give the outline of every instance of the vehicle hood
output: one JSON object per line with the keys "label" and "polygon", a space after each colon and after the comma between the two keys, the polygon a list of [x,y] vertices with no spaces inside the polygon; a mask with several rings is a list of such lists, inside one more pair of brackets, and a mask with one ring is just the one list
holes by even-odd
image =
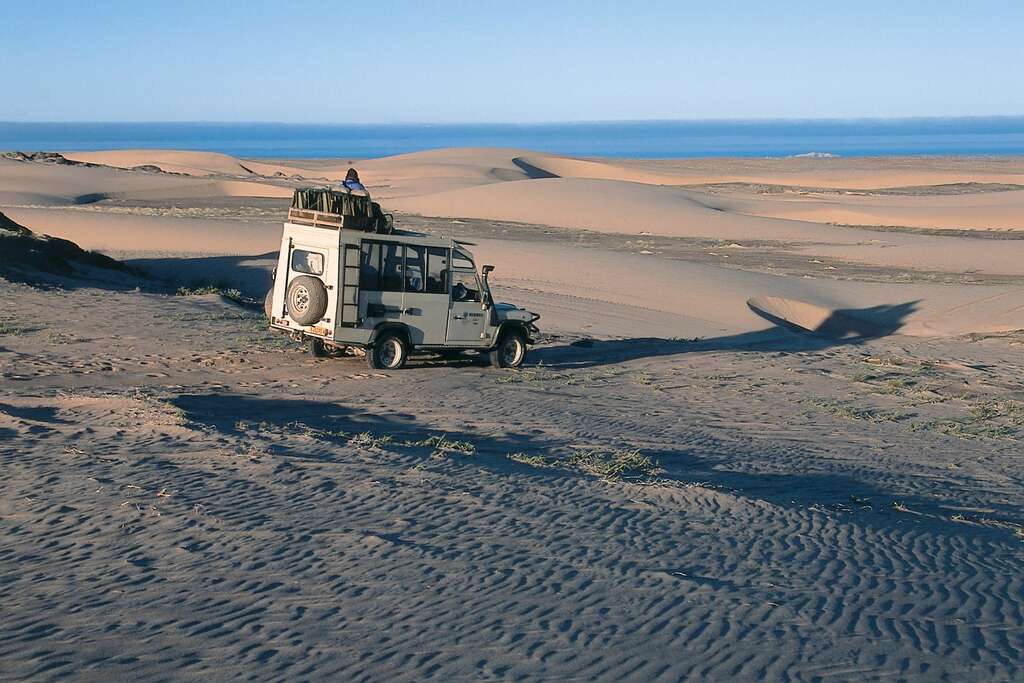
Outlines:
{"label": "vehicle hood", "polygon": [[499,320],[514,320],[526,322],[532,322],[539,319],[539,315],[531,312],[524,308],[508,303],[495,303],[494,308],[495,312]]}

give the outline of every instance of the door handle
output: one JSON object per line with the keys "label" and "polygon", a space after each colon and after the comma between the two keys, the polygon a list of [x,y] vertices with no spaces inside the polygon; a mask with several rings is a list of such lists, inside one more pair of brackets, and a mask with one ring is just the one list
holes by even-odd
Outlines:
{"label": "door handle", "polygon": [[466,316],[463,314],[459,314],[461,315],[457,315],[453,316],[453,320],[461,320],[465,319]]}

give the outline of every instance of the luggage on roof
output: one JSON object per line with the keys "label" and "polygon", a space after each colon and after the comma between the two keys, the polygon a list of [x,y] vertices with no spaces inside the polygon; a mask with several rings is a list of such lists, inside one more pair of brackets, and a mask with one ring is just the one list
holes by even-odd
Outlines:
{"label": "luggage on roof", "polygon": [[345,216],[360,216],[370,218],[372,214],[370,197],[368,195],[354,194],[349,191],[334,190],[329,188],[298,188],[294,190],[292,208],[317,211]]}
{"label": "luggage on roof", "polygon": [[347,190],[337,190],[329,188],[305,187],[295,189],[291,208],[288,215],[289,222],[336,229],[342,228],[383,233],[391,233],[393,222],[390,214],[384,214],[377,203],[371,201],[369,195],[358,194]]}

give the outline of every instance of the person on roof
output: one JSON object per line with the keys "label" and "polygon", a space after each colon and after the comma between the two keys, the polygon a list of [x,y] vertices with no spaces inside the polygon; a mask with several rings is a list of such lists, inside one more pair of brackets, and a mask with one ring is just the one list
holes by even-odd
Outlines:
{"label": "person on roof", "polygon": [[357,171],[353,168],[349,168],[342,186],[351,191],[356,191],[367,192],[366,188],[360,181]]}

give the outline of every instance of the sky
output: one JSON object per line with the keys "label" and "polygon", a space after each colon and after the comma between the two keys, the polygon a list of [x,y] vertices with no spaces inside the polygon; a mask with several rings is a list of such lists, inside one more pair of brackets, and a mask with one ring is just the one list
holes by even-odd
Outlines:
{"label": "sky", "polygon": [[170,2],[27,2],[0,0],[0,121],[246,121],[305,123],[510,122],[1020,115],[1024,113],[1024,1],[868,0],[854,3],[768,1],[630,2],[561,1],[313,2],[189,0]]}

